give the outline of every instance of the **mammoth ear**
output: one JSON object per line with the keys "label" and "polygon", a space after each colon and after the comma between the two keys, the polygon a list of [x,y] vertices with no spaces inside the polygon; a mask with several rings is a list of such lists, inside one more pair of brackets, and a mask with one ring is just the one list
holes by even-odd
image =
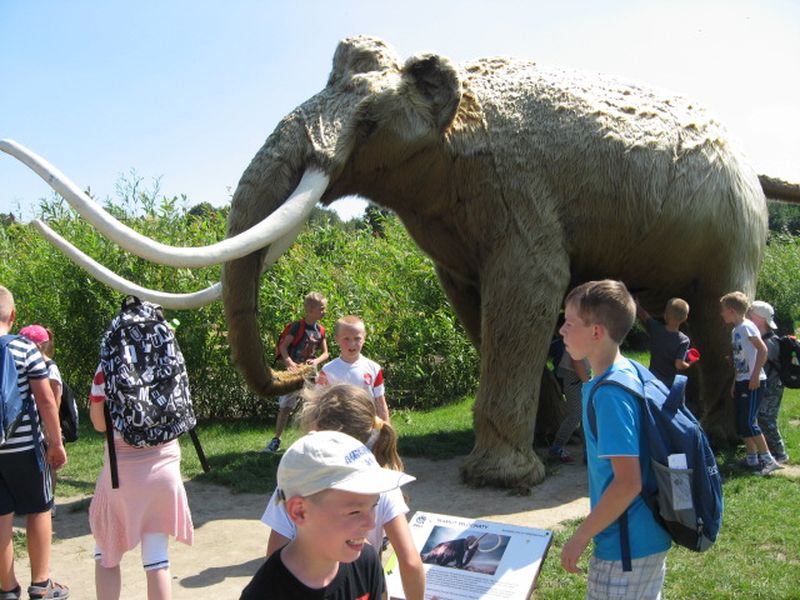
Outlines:
{"label": "mammoth ear", "polygon": [[393,49],[382,40],[367,36],[356,36],[340,41],[334,54],[332,70],[329,76],[328,85],[332,86],[348,82],[356,75],[369,72],[393,69],[399,70],[399,61]]}
{"label": "mammoth ear", "polygon": [[461,84],[455,69],[447,58],[433,54],[423,54],[408,59],[403,68],[403,76],[430,107],[432,117],[439,131],[445,131],[454,118],[461,98]]}

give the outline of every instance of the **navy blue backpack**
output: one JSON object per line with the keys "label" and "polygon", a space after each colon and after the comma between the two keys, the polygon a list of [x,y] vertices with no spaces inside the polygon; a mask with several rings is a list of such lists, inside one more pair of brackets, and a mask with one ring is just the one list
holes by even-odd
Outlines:
{"label": "navy blue backpack", "polygon": [[[677,544],[697,552],[702,552],[710,548],[715,542],[722,523],[723,499],[720,472],[706,435],[697,419],[685,405],[686,376],[677,375],[670,390],[640,363],[631,360],[638,373],[638,378],[626,372],[614,371],[596,383],[590,395],[587,407],[587,416],[593,435],[597,435],[596,417],[593,400],[594,394],[602,385],[616,385],[626,390],[639,400],[642,409],[641,428],[642,444],[647,444],[657,484],[657,489],[645,489],[644,477],[641,496],[656,518]],[[623,569],[630,572],[631,564],[626,511],[619,519]],[[669,468],[669,455],[685,455],[686,469]]]}
{"label": "navy blue backpack", "polygon": [[18,384],[18,373],[14,359],[8,344],[18,336],[4,334],[0,339],[0,445],[4,444],[11,436],[24,415],[27,407],[19,391]]}

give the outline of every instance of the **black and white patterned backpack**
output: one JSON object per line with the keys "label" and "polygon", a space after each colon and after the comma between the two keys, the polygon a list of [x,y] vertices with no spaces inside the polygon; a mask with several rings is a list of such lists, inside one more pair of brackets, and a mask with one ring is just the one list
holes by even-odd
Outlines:
{"label": "black and white patterned backpack", "polygon": [[136,447],[156,446],[170,441],[189,431],[203,463],[206,461],[193,430],[197,422],[192,406],[187,373],[184,359],[174,335],[166,321],[159,305],[130,296],[125,299],[120,311],[110,324],[101,341],[100,358],[105,381],[107,420],[129,445]]}

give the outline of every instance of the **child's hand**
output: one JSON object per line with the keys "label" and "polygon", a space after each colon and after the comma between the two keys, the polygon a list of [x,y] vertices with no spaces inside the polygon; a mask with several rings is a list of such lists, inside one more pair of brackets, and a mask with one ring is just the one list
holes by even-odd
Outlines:
{"label": "child's hand", "polygon": [[561,557],[561,564],[564,569],[571,573],[580,573],[584,571],[578,567],[578,561],[588,545],[588,540],[584,541],[574,536],[567,541],[562,550]]}
{"label": "child's hand", "polygon": [[750,379],[748,386],[748,389],[751,391],[757,390],[760,386],[760,381],[758,376],[755,376]]}

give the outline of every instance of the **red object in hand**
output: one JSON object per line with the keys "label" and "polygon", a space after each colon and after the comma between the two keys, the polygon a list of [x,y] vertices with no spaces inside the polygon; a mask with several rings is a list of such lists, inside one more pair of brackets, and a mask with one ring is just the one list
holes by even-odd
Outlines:
{"label": "red object in hand", "polygon": [[700,359],[700,352],[695,348],[689,348],[686,355],[686,360],[690,365]]}

